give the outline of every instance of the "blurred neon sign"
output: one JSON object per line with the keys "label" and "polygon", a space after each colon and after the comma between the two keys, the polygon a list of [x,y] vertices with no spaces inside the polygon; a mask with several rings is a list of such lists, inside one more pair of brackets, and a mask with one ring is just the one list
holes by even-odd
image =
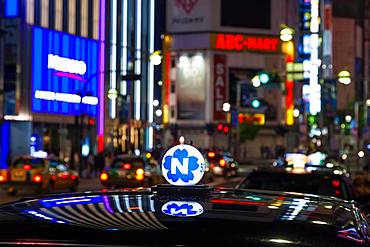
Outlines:
{"label": "blurred neon sign", "polygon": [[263,36],[259,36],[239,34],[226,34],[220,33],[218,34],[211,34],[211,44],[212,48],[219,50],[243,51],[257,51],[276,52],[280,52],[281,49],[279,37]]}
{"label": "blurred neon sign", "polygon": [[93,96],[85,96],[81,98],[81,96],[76,94],[60,93],[58,93],[47,91],[36,90],[34,97],[37,99],[41,99],[54,101],[58,101],[70,103],[81,103],[91,105],[97,105],[98,103],[98,98]]}
{"label": "blurred neon sign", "polygon": [[74,74],[84,75],[86,72],[86,63],[83,61],[57,56],[59,55],[48,54],[48,68],[63,72],[73,73]]}
{"label": "blurred neon sign", "polygon": [[92,116],[96,116],[98,112],[97,108],[101,98],[98,97],[100,90],[98,86],[100,82],[100,74],[98,69],[99,63],[98,50],[99,46],[98,41],[43,28],[37,27],[33,27],[32,66],[32,111],[34,112],[55,114],[74,115],[86,114]]}

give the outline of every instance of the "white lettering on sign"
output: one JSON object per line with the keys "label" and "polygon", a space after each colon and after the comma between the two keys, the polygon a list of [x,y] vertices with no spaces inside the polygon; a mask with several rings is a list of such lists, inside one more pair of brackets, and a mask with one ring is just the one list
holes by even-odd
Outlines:
{"label": "white lettering on sign", "polygon": [[226,88],[227,86],[226,73],[227,75],[226,57],[225,55],[217,54],[214,57],[214,90],[213,94],[214,98],[214,120],[225,120],[226,115],[224,111],[223,110],[223,104],[227,101],[226,96],[227,98]]}
{"label": "white lettering on sign", "polygon": [[181,174],[188,174],[188,170],[189,160],[188,158],[183,158],[183,164],[176,158],[174,158],[173,161],[171,168],[171,172],[172,174],[176,174],[177,173],[176,169],[178,169]]}
{"label": "white lettering on sign", "polygon": [[34,98],[39,99],[54,101],[57,101],[71,103],[81,103],[89,105],[97,105],[98,103],[98,98],[93,96],[86,96],[82,97],[76,94],[62,93],[57,93],[50,91],[46,91],[36,90],[35,93]]}
{"label": "white lettering on sign", "polygon": [[48,55],[48,68],[63,72],[65,72],[75,74],[83,75],[86,73],[86,69],[87,67],[85,62],[84,61],[76,60],[64,57],[61,57],[57,55],[49,54]]}
{"label": "white lettering on sign", "polygon": [[225,72],[224,63],[217,63],[216,66],[216,70],[215,95],[215,99],[216,111],[221,112],[222,112],[222,106],[225,100],[224,89],[225,86],[224,77]]}

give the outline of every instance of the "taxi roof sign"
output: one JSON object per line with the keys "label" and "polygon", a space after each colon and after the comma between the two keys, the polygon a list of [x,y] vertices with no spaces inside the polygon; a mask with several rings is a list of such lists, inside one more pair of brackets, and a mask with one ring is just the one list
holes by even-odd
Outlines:
{"label": "taxi roof sign", "polygon": [[184,144],[180,144],[169,149],[165,154],[162,160],[162,174],[167,181],[168,182],[173,185],[180,186],[187,186],[196,185],[202,178],[204,174],[205,170],[205,161],[203,156],[195,147],[188,145]]}

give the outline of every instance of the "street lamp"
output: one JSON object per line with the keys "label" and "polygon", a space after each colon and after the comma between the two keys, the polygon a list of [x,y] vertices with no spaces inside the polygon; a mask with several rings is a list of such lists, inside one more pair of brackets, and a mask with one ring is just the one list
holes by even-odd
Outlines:
{"label": "street lamp", "polygon": [[156,98],[154,101],[153,99],[153,105],[154,107],[158,107],[159,106],[159,102]]}
{"label": "street lamp", "polygon": [[346,70],[343,70],[338,73],[338,82],[339,82],[345,85],[349,85],[351,82],[351,76],[350,72]]}
{"label": "street lamp", "polygon": [[293,116],[297,118],[298,116],[299,118],[300,113],[299,108],[298,110],[297,108],[293,110]]}
{"label": "street lamp", "polygon": [[230,103],[223,103],[223,107],[222,108],[224,112],[229,112],[231,108],[231,107]]}
{"label": "street lamp", "polygon": [[158,50],[154,52],[150,55],[150,60],[152,61],[153,65],[155,65],[156,66],[161,64],[162,58],[161,51]]}
{"label": "street lamp", "polygon": [[283,28],[280,32],[280,39],[285,42],[291,41],[293,39],[294,31],[293,29],[289,27],[287,27]]}

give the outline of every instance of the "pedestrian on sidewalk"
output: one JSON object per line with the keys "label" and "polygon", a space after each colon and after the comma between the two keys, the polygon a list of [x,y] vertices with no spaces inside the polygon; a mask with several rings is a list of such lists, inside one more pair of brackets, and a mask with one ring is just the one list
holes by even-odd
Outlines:
{"label": "pedestrian on sidewalk", "polygon": [[105,157],[105,165],[104,169],[109,169],[111,164],[113,160],[113,156],[111,152],[108,152]]}
{"label": "pedestrian on sidewalk", "polygon": [[95,166],[95,158],[93,153],[91,152],[90,152],[87,158],[87,178],[92,178],[90,177],[94,174],[93,173]]}
{"label": "pedestrian on sidewalk", "polygon": [[98,153],[96,157],[95,164],[95,169],[96,167],[95,174],[98,176],[104,169],[105,165],[105,161],[104,152],[102,151]]}

